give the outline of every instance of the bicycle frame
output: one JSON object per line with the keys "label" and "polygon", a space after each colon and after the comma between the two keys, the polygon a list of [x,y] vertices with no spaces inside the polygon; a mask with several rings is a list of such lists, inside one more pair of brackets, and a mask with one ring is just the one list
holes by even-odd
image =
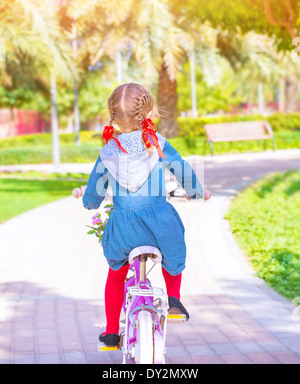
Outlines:
{"label": "bicycle frame", "polygon": [[[164,289],[152,287],[149,279],[147,279],[146,268],[147,259],[156,257],[154,254],[142,254],[134,258],[131,269],[135,274],[125,282],[125,291],[123,307],[126,316],[125,325],[125,332],[123,336],[121,349],[123,354],[123,364],[126,364],[126,357],[139,358],[135,355],[136,350],[137,334],[138,316],[141,311],[148,311],[151,315],[152,322],[153,342],[155,345],[155,350],[158,351],[154,359],[153,363],[164,363],[166,351],[165,344],[166,340],[167,318],[167,309],[168,311],[167,296],[163,290]],[[162,306],[162,298],[165,299],[164,309]]]}

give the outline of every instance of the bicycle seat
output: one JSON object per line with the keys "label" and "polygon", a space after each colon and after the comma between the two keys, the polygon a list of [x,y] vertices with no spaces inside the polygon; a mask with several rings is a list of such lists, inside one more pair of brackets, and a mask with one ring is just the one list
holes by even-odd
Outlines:
{"label": "bicycle seat", "polygon": [[128,259],[129,264],[133,264],[135,258],[139,257],[141,255],[147,254],[149,258],[150,258],[157,264],[162,262],[162,255],[159,249],[153,246],[139,246],[141,247],[134,248],[130,253]]}

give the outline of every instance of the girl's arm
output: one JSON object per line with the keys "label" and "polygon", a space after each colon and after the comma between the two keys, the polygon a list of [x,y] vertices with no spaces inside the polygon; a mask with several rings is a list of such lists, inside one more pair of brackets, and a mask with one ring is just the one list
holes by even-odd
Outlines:
{"label": "girl's arm", "polygon": [[189,163],[185,160],[183,160],[181,156],[170,143],[166,141],[163,151],[166,158],[167,164],[167,169],[175,176],[177,180],[185,191],[188,199],[203,199],[207,200],[210,196],[210,191],[204,191],[202,186],[195,173]]}
{"label": "girl's arm", "polygon": [[100,205],[104,199],[107,191],[108,185],[108,171],[102,162],[100,156],[99,156],[96,162],[88,181],[87,187],[83,196],[83,204],[85,208],[90,210],[93,209],[98,209]]}

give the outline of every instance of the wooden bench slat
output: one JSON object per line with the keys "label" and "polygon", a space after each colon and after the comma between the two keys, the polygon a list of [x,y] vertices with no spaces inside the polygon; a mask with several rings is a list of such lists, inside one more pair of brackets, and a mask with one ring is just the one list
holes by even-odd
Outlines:
{"label": "wooden bench slat", "polygon": [[273,150],[274,148],[274,135],[271,126],[267,122],[261,121],[249,121],[247,122],[224,123],[214,124],[206,124],[204,128],[206,132],[207,139],[210,143],[212,153],[213,151],[212,142],[226,142],[245,141],[264,140],[273,139]]}
{"label": "wooden bench slat", "polygon": [[238,141],[250,141],[271,139],[273,137],[269,135],[262,135],[264,136],[259,136],[237,137],[228,138],[226,137],[222,137],[214,138],[213,142],[225,142],[229,141],[233,142]]}

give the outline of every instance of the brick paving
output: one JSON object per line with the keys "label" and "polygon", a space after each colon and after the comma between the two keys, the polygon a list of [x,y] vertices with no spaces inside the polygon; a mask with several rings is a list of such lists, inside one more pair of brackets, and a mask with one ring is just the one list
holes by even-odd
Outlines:
{"label": "brick paving", "polygon": [[[265,152],[260,154],[230,155],[205,158],[193,157],[188,159],[192,162],[205,160],[205,186],[214,193],[213,199],[207,203],[172,200],[174,205],[180,214],[185,225],[188,250],[187,267],[183,275],[182,300],[191,314],[191,320],[183,326],[170,324],[168,328],[167,347],[167,364],[300,364],[300,323],[292,320],[293,306],[269,288],[262,280],[258,279],[236,245],[227,223],[223,218],[231,198],[244,186],[270,172],[296,168],[300,169],[300,150],[288,151]],[[93,213],[83,209],[80,201],[68,198],[38,208],[10,220],[0,226],[0,363],[39,364],[83,364],[88,363],[113,364],[121,362],[121,351],[97,353],[97,339],[105,324],[103,296],[107,266],[96,239],[86,234],[86,227]],[[154,286],[164,286],[159,265],[154,269],[151,279]],[[90,172],[92,164],[81,165],[81,171]],[[64,165],[66,170],[76,170],[76,165]]]}

